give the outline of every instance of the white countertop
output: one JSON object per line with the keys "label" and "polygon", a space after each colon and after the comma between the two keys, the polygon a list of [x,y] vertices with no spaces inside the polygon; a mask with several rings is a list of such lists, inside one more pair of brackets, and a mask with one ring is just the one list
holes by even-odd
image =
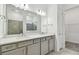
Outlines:
{"label": "white countertop", "polygon": [[[38,34],[40,35],[36,35],[24,36],[14,37],[2,38],[0,40],[0,45],[2,45],[12,43],[22,41],[27,40],[31,40],[37,38],[48,36],[51,36],[51,34]],[[53,33],[52,35],[54,35]]]}

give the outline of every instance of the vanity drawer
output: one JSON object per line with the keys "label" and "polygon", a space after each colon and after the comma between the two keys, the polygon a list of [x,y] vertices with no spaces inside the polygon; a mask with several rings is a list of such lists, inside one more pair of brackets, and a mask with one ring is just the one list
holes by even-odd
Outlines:
{"label": "vanity drawer", "polygon": [[51,38],[53,37],[49,36],[45,38],[47,39],[45,40],[48,40],[53,39]]}
{"label": "vanity drawer", "polygon": [[18,43],[18,47],[20,47],[28,45],[33,44],[33,40],[28,40],[30,41],[26,41],[20,42]]}
{"label": "vanity drawer", "polygon": [[17,48],[16,44],[9,44],[11,45],[6,45],[1,47],[2,52],[8,51],[9,50],[16,49]]}
{"label": "vanity drawer", "polygon": [[46,37],[42,37],[44,38],[41,38],[41,42],[46,40]]}
{"label": "vanity drawer", "polygon": [[41,42],[40,41],[40,37],[39,39],[35,39],[34,42],[35,43]]}

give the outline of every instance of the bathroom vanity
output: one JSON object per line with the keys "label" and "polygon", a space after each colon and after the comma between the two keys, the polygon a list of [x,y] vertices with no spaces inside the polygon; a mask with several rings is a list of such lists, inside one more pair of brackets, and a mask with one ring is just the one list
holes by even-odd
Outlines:
{"label": "bathroom vanity", "polygon": [[54,51],[55,47],[55,35],[35,35],[37,36],[33,35],[31,36],[26,36],[14,38],[6,38],[0,39],[0,54],[3,55],[44,55],[50,53],[52,51]]}

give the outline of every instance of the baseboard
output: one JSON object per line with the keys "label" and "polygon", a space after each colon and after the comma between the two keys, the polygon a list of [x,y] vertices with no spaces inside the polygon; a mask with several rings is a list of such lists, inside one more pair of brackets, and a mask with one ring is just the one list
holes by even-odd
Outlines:
{"label": "baseboard", "polygon": [[61,50],[63,50],[63,48],[58,49]]}
{"label": "baseboard", "polygon": [[46,54],[44,55],[48,55],[52,52],[54,52],[54,50],[52,50]]}

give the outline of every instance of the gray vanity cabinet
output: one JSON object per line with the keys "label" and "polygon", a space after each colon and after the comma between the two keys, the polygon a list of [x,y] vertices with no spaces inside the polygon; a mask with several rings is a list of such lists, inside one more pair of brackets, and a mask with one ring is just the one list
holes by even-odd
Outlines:
{"label": "gray vanity cabinet", "polygon": [[[45,40],[45,38],[42,38],[41,41],[41,55],[44,55],[48,53],[48,40]],[[45,41],[42,41],[43,40]]]}
{"label": "gray vanity cabinet", "polygon": [[30,45],[28,46],[27,55],[40,55],[40,43],[35,43],[37,44]]}
{"label": "gray vanity cabinet", "polygon": [[2,53],[2,55],[25,55],[26,53],[26,48],[24,46],[23,48],[19,48],[14,50]]}
{"label": "gray vanity cabinet", "polygon": [[55,49],[55,36],[44,36],[46,37],[41,37],[35,38],[31,40],[27,40],[13,43],[9,44],[5,44],[0,46],[0,54],[3,55],[44,55],[50,52]]}

